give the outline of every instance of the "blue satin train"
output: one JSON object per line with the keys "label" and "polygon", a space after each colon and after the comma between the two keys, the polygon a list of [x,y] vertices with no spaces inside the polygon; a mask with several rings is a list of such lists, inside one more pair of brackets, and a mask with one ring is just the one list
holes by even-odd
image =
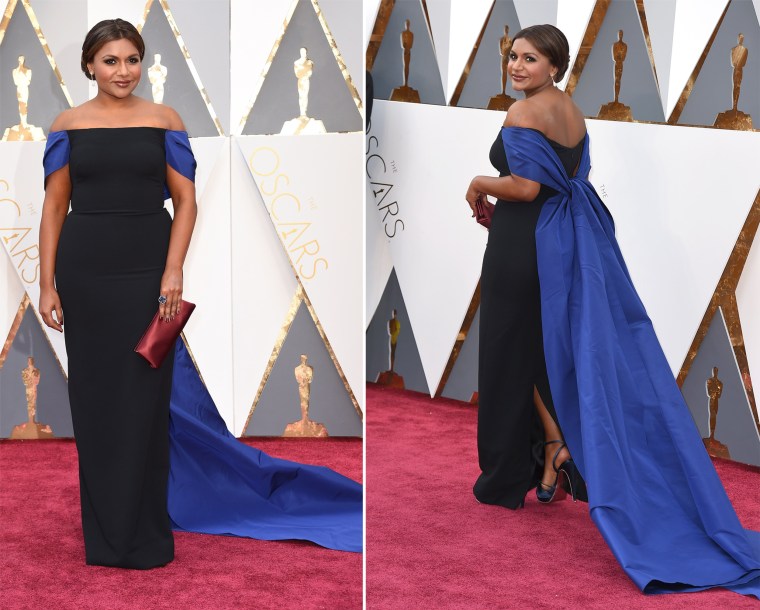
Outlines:
{"label": "blue satin train", "polygon": [[644,593],[661,593],[721,587],[760,598],[760,533],[743,529],[719,479],[657,339],[650,320],[636,292],[615,238],[613,221],[590,182],[589,138],[586,134],[582,158],[575,177],[569,177],[553,149],[539,131],[510,126],[501,133],[512,174],[550,186],[559,193],[544,203],[536,230],[544,344],[547,370],[558,419],[572,456],[587,484],[591,517],[624,570]]}

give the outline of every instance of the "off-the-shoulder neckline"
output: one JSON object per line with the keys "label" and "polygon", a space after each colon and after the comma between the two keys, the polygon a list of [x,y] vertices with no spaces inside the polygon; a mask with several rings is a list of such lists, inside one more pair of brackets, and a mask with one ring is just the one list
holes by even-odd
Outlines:
{"label": "off-the-shoulder neckline", "polygon": [[566,149],[571,150],[575,149],[579,147],[585,142],[588,132],[585,132],[584,134],[577,144],[573,146],[567,146],[552,139],[547,136],[541,131],[535,128],[516,126],[502,126],[502,129],[523,129],[535,132],[539,134],[546,140],[551,143],[559,146]]}
{"label": "off-the-shoulder neckline", "polygon": [[182,133],[187,133],[187,130],[176,130],[153,126],[126,126],[124,127],[96,127],[76,128],[50,131],[48,135],[59,133],[66,133],[74,131],[108,130],[144,129],[153,129],[167,132]]}

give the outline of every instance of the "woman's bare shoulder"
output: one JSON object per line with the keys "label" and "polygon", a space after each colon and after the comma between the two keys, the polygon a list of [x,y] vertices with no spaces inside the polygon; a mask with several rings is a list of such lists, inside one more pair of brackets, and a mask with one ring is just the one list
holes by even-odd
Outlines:
{"label": "woman's bare shoulder", "polygon": [[77,128],[79,123],[86,119],[88,112],[88,106],[89,102],[84,102],[83,104],[63,111],[56,117],[50,127],[50,132],[67,130]]}
{"label": "woman's bare shoulder", "polygon": [[145,101],[148,106],[148,111],[161,127],[170,130],[185,131],[185,126],[178,112],[169,106]]}
{"label": "woman's bare shoulder", "polygon": [[541,109],[527,99],[515,101],[510,107],[504,122],[504,127],[521,127],[541,130],[542,124],[542,116]]}

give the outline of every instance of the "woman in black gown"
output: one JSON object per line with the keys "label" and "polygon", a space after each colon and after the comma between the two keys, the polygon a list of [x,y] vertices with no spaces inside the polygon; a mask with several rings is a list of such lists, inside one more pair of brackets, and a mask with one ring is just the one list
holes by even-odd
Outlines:
{"label": "woman in black gown", "polygon": [[[135,27],[120,19],[99,22],[88,34],[83,45],[82,68],[88,78],[98,83],[98,94],[94,99],[59,115],[52,125],[50,136],[65,139],[70,162],[46,176],[46,190],[40,232],[41,266],[40,312],[46,324],[62,332],[65,311],[65,336],[69,365],[69,392],[79,463],[83,531],[87,564],[145,569],[166,564],[174,558],[174,546],[167,506],[167,481],[169,469],[169,405],[172,378],[173,352],[157,370],[132,351],[157,309],[165,319],[178,313],[182,294],[182,268],[196,218],[195,188],[193,182],[166,162],[167,138],[185,130],[176,111],[132,95],[141,75],[144,44]],[[173,201],[174,221],[164,207],[165,185]]]}
{"label": "woman in black gown", "polygon": [[[548,502],[564,493],[557,485],[558,469],[576,484],[575,495],[583,498],[583,490],[559,429],[548,383],[543,347],[539,283],[536,254],[535,229],[542,206],[555,192],[552,188],[520,177],[510,176],[501,130],[490,150],[490,159],[500,177],[477,176],[471,182],[466,198],[474,213],[476,200],[489,195],[497,198],[482,267],[479,354],[479,374],[478,449],[481,474],[474,486],[474,494],[480,502],[514,508],[522,506],[527,492],[536,486],[539,501]],[[511,105],[504,125],[534,129],[543,136],[557,153],[568,174],[572,176],[581,156],[585,132],[585,121],[582,113],[566,94],[553,86],[563,78],[569,62],[566,39],[560,31],[550,26],[534,26],[525,38],[524,31],[516,34],[509,57],[508,71],[516,91],[524,91],[526,98]]]}

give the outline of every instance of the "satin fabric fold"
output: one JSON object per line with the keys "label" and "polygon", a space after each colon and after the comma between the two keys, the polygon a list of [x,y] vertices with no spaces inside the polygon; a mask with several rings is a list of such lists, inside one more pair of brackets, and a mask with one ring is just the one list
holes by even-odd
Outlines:
{"label": "satin fabric fold", "polygon": [[181,339],[176,346],[170,413],[170,468],[168,492],[168,510],[175,530],[249,537],[265,540],[297,539],[310,541],[331,549],[362,552],[362,485],[325,467],[307,465],[271,457],[256,448],[243,444],[229,432],[199,376]]}
{"label": "satin fabric fold", "polygon": [[504,127],[502,136],[512,174],[553,187],[558,193],[544,204],[536,229],[536,238],[546,365],[558,419],[570,451],[588,486],[590,515],[623,568],[638,587],[646,593],[694,591],[717,586],[760,598],[760,533],[743,529],[708,455],[661,348],[648,315],[634,287],[615,238],[613,220],[588,179],[590,163],[588,134],[576,177],[569,177],[543,133],[528,128]]}

